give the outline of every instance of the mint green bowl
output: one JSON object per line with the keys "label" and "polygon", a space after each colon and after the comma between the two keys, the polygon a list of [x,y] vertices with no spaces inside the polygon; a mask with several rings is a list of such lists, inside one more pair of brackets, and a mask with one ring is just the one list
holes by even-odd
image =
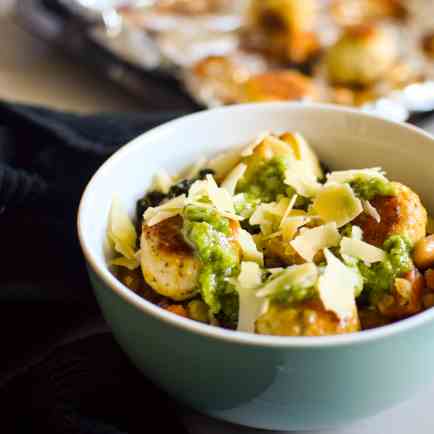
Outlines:
{"label": "mint green bowl", "polygon": [[269,104],[234,106],[197,113],[171,122],[142,135],[116,153],[97,171],[83,194],[78,219],[78,232],[95,293],[104,315],[120,345],[134,363],[145,375],[164,389],[173,397],[199,411],[227,421],[258,428],[281,430],[312,430],[344,424],[372,415],[411,397],[420,388],[430,383],[434,376],[434,309],[393,325],[354,334],[315,338],[262,336],[225,330],[191,321],[161,309],[136,295],[118,281],[108,269],[105,236],[108,214],[113,194],[118,193],[133,216],[135,202],[149,187],[153,176],[161,167],[174,174],[203,155],[213,155],[220,151],[249,141],[264,130],[279,132],[294,130],[304,134],[326,164],[332,168],[356,168],[382,166],[391,178],[405,183],[418,192],[428,209],[434,210],[434,197],[431,193],[434,185],[434,139],[417,128],[391,122],[353,110],[323,105],[273,103]]}

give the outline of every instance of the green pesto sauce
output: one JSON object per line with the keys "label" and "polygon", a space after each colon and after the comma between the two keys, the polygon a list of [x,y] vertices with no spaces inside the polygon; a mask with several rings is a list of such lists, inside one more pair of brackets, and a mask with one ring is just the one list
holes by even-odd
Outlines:
{"label": "green pesto sauce", "polygon": [[234,205],[236,213],[246,219],[250,218],[258,206],[261,202],[260,198],[257,197],[249,193],[243,193],[238,196],[240,200],[235,201]]}
{"label": "green pesto sauce", "polygon": [[[308,285],[298,284],[294,284],[290,278],[281,282],[280,285],[276,288],[274,293],[271,297],[272,300],[282,304],[289,305],[305,301],[314,297],[317,292],[314,286]],[[278,275],[274,277],[274,278],[278,278]]]}
{"label": "green pesto sauce", "polygon": [[316,291],[313,286],[308,288],[300,286],[292,286],[284,285],[276,294],[271,297],[273,301],[283,304],[290,305],[301,302],[305,301],[314,297],[316,293]]}
{"label": "green pesto sauce", "polygon": [[222,326],[231,328],[235,328],[237,327],[239,311],[239,300],[238,293],[235,291],[224,294],[220,298],[221,306],[221,310],[216,316]]}
{"label": "green pesto sauce", "polygon": [[285,157],[274,157],[260,163],[254,172],[249,176],[249,180],[241,180],[238,185],[237,193],[246,193],[250,200],[258,199],[262,202],[268,203],[275,201],[281,196],[292,196],[294,192],[293,189],[284,183],[285,176],[285,172],[287,168],[287,163]]}
{"label": "green pesto sauce", "polygon": [[373,264],[369,267],[362,262],[359,262],[358,266],[364,281],[364,287],[363,294],[370,304],[374,305],[380,296],[390,291],[393,285],[394,279],[401,276],[412,269],[413,265],[410,254],[411,250],[410,242],[404,237],[399,235],[393,235],[384,242],[383,248],[386,252],[387,256],[385,260],[381,262]]}
{"label": "green pesto sauce", "polygon": [[230,231],[228,219],[220,216],[215,210],[189,205],[184,211],[184,217],[183,232],[186,239],[194,248],[197,256],[202,264],[199,274],[198,281],[198,286],[203,299],[214,315],[222,310],[222,300],[226,295],[235,292],[234,287],[227,282],[227,278],[237,275],[238,271],[239,259],[237,253],[228,238]]}
{"label": "green pesto sauce", "polygon": [[358,197],[365,200],[369,200],[373,199],[376,195],[383,196],[393,196],[396,194],[392,183],[386,180],[379,178],[373,177],[359,176],[350,182],[350,185]]}

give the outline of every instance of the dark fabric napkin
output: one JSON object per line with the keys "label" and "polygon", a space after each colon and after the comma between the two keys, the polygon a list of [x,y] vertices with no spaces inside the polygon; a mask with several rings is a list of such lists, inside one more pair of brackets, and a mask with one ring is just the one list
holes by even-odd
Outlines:
{"label": "dark fabric napkin", "polygon": [[117,148],[148,129],[184,113],[176,112],[82,115],[54,111],[43,108],[0,102],[0,240],[1,244],[0,281],[0,383],[1,433],[49,433],[75,434],[185,432],[178,418],[177,411],[169,399],[129,363],[114,341],[98,310],[86,273],[76,234],[75,219],[81,192],[96,168]]}

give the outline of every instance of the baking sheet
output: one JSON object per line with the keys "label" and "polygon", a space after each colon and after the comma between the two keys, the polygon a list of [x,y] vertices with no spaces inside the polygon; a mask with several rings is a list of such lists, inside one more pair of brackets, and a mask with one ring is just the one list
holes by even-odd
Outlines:
{"label": "baking sheet", "polygon": [[[67,29],[62,32],[62,37],[50,35],[51,41],[63,44],[62,48],[72,50],[80,55],[82,61],[97,63],[102,73],[138,94],[147,93],[144,85],[150,77],[159,80],[158,86],[173,90],[178,89],[178,95],[174,98],[186,102],[186,93],[202,106],[214,106],[223,103],[215,96],[213,88],[196,82],[194,75],[190,73],[191,66],[201,58],[210,54],[223,54],[231,52],[254,72],[266,70],[268,66],[262,57],[251,53],[239,53],[236,32],[240,25],[239,15],[226,13],[215,17],[206,16],[198,18],[204,31],[181,31],[183,37],[178,37],[182,28],[191,28],[197,17],[180,17],[167,16],[162,20],[150,20],[154,29],[144,31],[144,24],[121,21],[123,25],[116,31],[107,31],[107,23],[101,19],[101,11],[89,10],[80,3],[77,8],[77,0],[69,0],[67,6],[57,0],[38,1],[34,0],[21,0],[21,15],[34,30],[41,35],[41,27],[45,27],[45,38],[47,26],[35,25],[35,15],[45,15],[45,20]],[[394,91],[360,108],[363,110],[373,112],[398,121],[423,117],[434,109],[434,81],[426,80],[420,83],[412,84],[399,91]],[[429,12],[434,6],[430,0],[410,0],[408,4],[425,3],[425,8],[414,7],[421,18],[417,18],[417,23],[425,23],[410,31],[420,34],[431,28],[434,14]],[[427,70],[427,78],[434,74],[432,63]],[[37,14],[33,13],[33,19],[29,19],[29,10],[38,10]],[[182,92],[180,92],[175,80],[181,83]],[[324,35],[332,33],[324,27]],[[109,5],[111,0],[103,0]],[[196,106],[190,102],[185,105]],[[179,25],[174,31],[175,23]]]}

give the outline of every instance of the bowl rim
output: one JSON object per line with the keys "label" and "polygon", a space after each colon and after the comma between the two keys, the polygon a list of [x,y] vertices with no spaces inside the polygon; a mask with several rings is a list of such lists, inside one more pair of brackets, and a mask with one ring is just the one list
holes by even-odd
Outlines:
{"label": "bowl rim", "polygon": [[93,251],[92,247],[88,244],[85,229],[84,209],[91,191],[94,187],[96,180],[104,173],[110,170],[124,154],[133,148],[141,146],[146,137],[148,142],[167,130],[176,128],[178,124],[189,120],[198,121],[202,118],[223,111],[232,112],[253,110],[266,111],[276,108],[297,110],[298,109],[310,109],[320,111],[329,111],[377,120],[395,128],[409,131],[434,142],[434,137],[416,126],[393,121],[355,109],[328,104],[324,104],[301,102],[273,102],[269,103],[242,104],[213,108],[192,113],[160,125],[145,132],[123,146],[105,161],[93,175],[87,184],[82,194],[77,215],[77,228],[80,245],[87,263],[97,275],[113,293],[142,312],[151,316],[181,331],[193,333],[209,339],[224,341],[229,343],[268,348],[324,348],[332,346],[343,346],[363,344],[388,338],[412,330],[429,322],[434,319],[434,309],[428,309],[409,318],[401,320],[395,323],[369,330],[345,334],[316,337],[294,337],[262,335],[225,329],[194,321],[169,312],[139,296],[118,280],[107,267],[100,267],[96,259],[99,255]]}

